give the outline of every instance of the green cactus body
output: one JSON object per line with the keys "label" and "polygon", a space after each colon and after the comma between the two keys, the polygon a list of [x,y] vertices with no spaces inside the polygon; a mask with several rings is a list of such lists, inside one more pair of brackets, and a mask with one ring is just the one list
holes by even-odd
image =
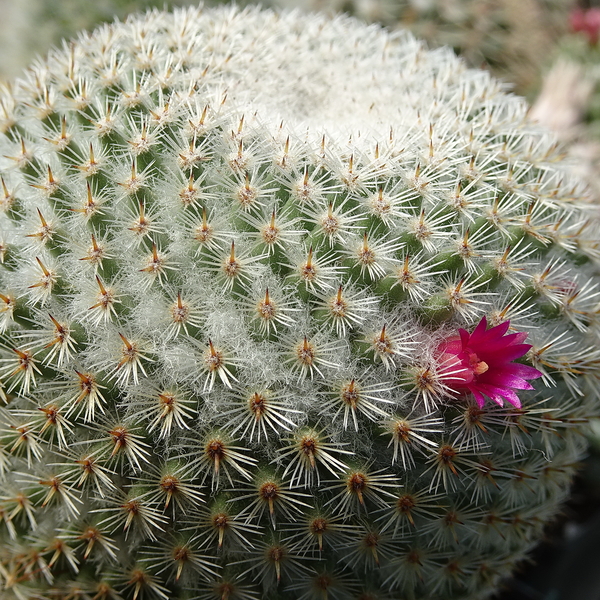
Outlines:
{"label": "green cactus body", "polygon": [[585,425],[598,410],[598,221],[585,188],[571,178],[553,138],[526,120],[526,105],[483,72],[470,71],[448,50],[429,51],[406,33],[391,33],[347,19],[226,8],[152,13],[99,29],[38,62],[2,96],[0,227],[0,582],[2,599],[75,598],[101,600],[194,598],[201,600],[396,598],[484,598],[532,546],[564,499],[577,461],[585,448]]}

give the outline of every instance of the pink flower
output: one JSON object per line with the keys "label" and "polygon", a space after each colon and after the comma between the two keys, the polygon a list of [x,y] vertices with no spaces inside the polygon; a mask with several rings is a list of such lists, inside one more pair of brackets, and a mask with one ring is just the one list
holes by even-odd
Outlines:
{"label": "pink flower", "polygon": [[600,32],[600,8],[596,7],[593,7],[586,10],[579,8],[574,9],[571,13],[569,18],[572,31],[577,32],[581,32],[587,35],[589,43],[592,45],[597,45]]}
{"label": "pink flower", "polygon": [[532,345],[521,343],[527,338],[527,333],[515,333],[506,335],[511,321],[504,322],[487,330],[487,321],[484,316],[471,334],[463,329],[459,329],[459,336],[449,338],[440,345],[438,359],[441,365],[438,371],[438,375],[446,389],[457,395],[472,393],[480,408],[484,406],[486,396],[501,406],[507,401],[517,408],[521,408],[521,402],[515,390],[529,390],[534,388],[527,380],[539,378],[543,374],[533,367],[512,362],[526,354]]}

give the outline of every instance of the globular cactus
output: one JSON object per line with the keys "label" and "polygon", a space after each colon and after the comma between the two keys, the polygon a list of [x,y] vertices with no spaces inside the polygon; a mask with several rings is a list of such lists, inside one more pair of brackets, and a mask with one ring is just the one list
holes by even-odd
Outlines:
{"label": "globular cactus", "polygon": [[573,180],[552,137],[526,120],[527,105],[483,72],[467,70],[449,50],[430,51],[406,33],[391,33],[347,19],[229,8],[152,13],[99,29],[48,55],[1,95],[0,301],[2,407],[0,411],[0,579],[2,599],[210,599],[482,598],[526,555],[562,502],[585,444],[586,422],[598,413],[598,286],[599,234],[597,214],[584,187]]}
{"label": "globular cactus", "polygon": [[311,0],[270,0],[271,4],[278,6],[301,6],[307,8],[334,11],[345,11],[369,22],[375,22],[396,28],[400,26],[408,29],[416,36],[437,47],[445,45],[452,47],[470,65],[478,68],[484,65],[497,77],[510,82],[518,92],[532,98],[539,93],[541,75],[547,70],[548,57],[555,55],[562,36],[568,32],[572,3],[554,0]]}

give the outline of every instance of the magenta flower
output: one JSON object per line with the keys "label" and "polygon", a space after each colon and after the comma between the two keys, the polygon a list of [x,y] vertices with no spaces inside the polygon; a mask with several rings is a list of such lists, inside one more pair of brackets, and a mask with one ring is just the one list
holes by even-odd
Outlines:
{"label": "magenta flower", "polygon": [[459,329],[459,336],[449,338],[440,345],[438,358],[440,362],[438,374],[444,387],[455,395],[465,395],[471,392],[480,408],[484,406],[486,396],[501,406],[507,401],[517,408],[521,408],[521,402],[515,390],[529,390],[534,388],[527,380],[539,378],[543,374],[533,367],[512,362],[526,354],[532,345],[521,343],[527,338],[527,333],[515,333],[506,335],[511,321],[506,321],[487,330],[487,321],[484,316],[471,334],[463,329]]}

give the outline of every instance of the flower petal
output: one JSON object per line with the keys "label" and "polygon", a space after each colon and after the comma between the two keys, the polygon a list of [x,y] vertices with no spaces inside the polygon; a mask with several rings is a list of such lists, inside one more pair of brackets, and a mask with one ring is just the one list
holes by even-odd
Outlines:
{"label": "flower petal", "polygon": [[532,346],[528,344],[519,344],[517,345],[512,345],[501,349],[482,352],[478,353],[479,357],[491,366],[493,364],[507,363],[521,357],[527,353]]}
{"label": "flower petal", "polygon": [[475,389],[471,389],[471,391],[479,407],[479,408],[483,408],[485,404],[485,399],[483,395]]}
{"label": "flower petal", "polygon": [[[482,334],[477,336],[473,343],[489,343],[495,340],[504,339],[503,337],[508,330],[510,324],[509,320],[486,331]],[[472,333],[475,334],[478,328]],[[481,325],[481,323],[477,326]]]}
{"label": "flower petal", "polygon": [[543,373],[536,368],[518,363],[511,363],[505,367],[506,370],[510,370],[511,373],[520,377],[524,379],[536,379],[542,377]]}
{"label": "flower petal", "polygon": [[505,399],[514,406],[519,407],[520,409],[521,404],[520,400],[516,393],[512,389],[498,387],[492,385],[483,384],[477,385],[477,389],[497,403],[501,406],[503,406],[503,399]]}
{"label": "flower petal", "polygon": [[486,373],[487,377],[483,378],[479,378],[477,384],[483,383],[497,386],[503,388],[509,388],[529,390],[535,388],[525,380],[520,377],[504,372],[493,372],[491,373]]}

